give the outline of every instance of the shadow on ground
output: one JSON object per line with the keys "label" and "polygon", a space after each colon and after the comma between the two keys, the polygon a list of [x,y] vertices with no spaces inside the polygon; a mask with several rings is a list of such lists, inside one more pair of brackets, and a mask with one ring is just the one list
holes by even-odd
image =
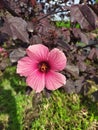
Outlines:
{"label": "shadow on ground", "polygon": [[[6,70],[3,75],[0,80],[1,81],[0,88],[0,130],[19,130],[21,129],[19,120],[18,119],[17,109],[17,105],[14,94],[13,93],[14,91],[17,95],[19,93],[23,94],[24,92],[24,88],[23,86],[19,84],[20,78],[17,74],[16,76],[16,70],[14,66],[14,68],[12,67],[7,69]],[[2,119],[2,115],[4,115],[3,117]],[[8,117],[5,116],[8,115]],[[7,119],[4,118],[9,118]],[[8,81],[8,85],[7,83]]]}
{"label": "shadow on ground", "polygon": [[8,115],[8,122],[6,122],[6,116],[5,117],[5,118],[1,120],[0,118],[0,130],[6,130],[4,129],[9,130],[20,130],[20,126],[19,122],[17,118],[17,108],[16,104],[15,99],[12,94],[11,90],[4,90],[2,86],[0,86],[0,115],[3,114],[1,115],[5,114],[4,115]]}

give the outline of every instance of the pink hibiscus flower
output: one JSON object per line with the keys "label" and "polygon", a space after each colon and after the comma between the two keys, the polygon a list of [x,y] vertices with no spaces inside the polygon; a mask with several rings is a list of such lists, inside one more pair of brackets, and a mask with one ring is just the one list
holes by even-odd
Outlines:
{"label": "pink hibiscus flower", "polygon": [[8,55],[5,49],[1,47],[0,48],[0,57],[6,58]]}
{"label": "pink hibiscus flower", "polygon": [[49,53],[49,49],[45,46],[41,44],[36,44],[38,45],[32,45],[27,48],[26,53],[27,51],[27,56],[23,58],[18,61],[17,69],[17,73],[21,75],[19,76],[23,76],[27,77],[26,82],[28,85],[29,86],[37,92],[41,92],[45,87],[49,90],[55,90],[59,88],[65,84],[66,83],[66,79],[64,75],[63,75],[56,71],[60,71],[64,69],[66,65],[66,61],[67,61],[66,57],[63,52],[56,48],[52,49]]}
{"label": "pink hibiscus flower", "polygon": [[3,51],[5,50],[1,47],[0,48],[0,53]]}

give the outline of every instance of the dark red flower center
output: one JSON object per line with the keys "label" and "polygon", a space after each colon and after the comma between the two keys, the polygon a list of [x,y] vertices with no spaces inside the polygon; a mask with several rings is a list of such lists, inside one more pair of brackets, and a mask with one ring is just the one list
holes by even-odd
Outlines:
{"label": "dark red flower center", "polygon": [[39,63],[39,69],[40,71],[45,73],[45,72],[49,71],[50,67],[50,65],[46,62],[43,62]]}

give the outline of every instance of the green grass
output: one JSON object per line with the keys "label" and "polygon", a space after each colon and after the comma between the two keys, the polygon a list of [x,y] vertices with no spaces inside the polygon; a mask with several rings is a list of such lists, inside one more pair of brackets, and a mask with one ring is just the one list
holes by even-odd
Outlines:
{"label": "green grass", "polygon": [[96,0],[96,3],[98,3],[98,0]]}
{"label": "green grass", "polygon": [[66,22],[62,21],[57,21],[56,24],[57,27],[63,27],[70,28],[71,27],[70,22],[71,21]]}
{"label": "green grass", "polygon": [[46,98],[44,92],[38,95],[37,95],[33,92],[32,91],[30,95],[26,95],[25,91],[26,87],[26,85],[24,81],[25,80],[24,78],[20,78],[16,73],[16,67],[11,67],[7,68],[3,75],[3,76],[0,77],[1,81],[0,86],[0,130],[94,130],[95,127],[96,129],[96,124],[98,127],[98,107],[97,103],[91,102],[91,100],[90,99],[85,97],[85,98],[80,95],[74,94],[69,95],[64,92],[62,91],[64,90],[57,90],[53,92],[50,98]]}
{"label": "green grass", "polygon": [[[62,27],[69,28],[73,26],[73,23],[72,26],[70,21],[68,21],[64,22],[66,21],[58,21],[54,24],[56,24],[56,27]],[[77,22],[74,26],[76,28],[80,28],[80,26]]]}

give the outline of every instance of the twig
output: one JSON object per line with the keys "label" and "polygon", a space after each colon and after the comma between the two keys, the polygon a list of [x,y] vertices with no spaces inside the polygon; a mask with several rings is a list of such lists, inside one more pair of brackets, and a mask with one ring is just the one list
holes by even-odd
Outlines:
{"label": "twig", "polygon": [[88,45],[82,47],[78,47],[78,49],[81,49],[89,47],[96,47],[94,46],[98,45],[98,40],[97,40],[93,41],[93,42],[88,44]]}
{"label": "twig", "polygon": [[45,18],[51,15],[62,12],[67,12],[65,11],[70,10],[70,7],[69,7],[65,5],[65,9],[67,10],[63,10],[63,9],[59,11],[54,11],[57,9],[62,8],[58,5],[54,10],[42,17],[43,18],[38,19],[38,21],[40,21]]}

